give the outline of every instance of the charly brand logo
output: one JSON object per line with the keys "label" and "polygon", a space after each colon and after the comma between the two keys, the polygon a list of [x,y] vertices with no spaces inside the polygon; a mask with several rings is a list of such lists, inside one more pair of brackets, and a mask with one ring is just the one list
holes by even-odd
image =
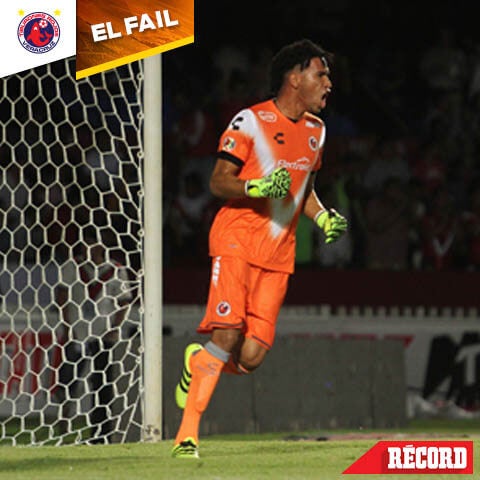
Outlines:
{"label": "charly brand logo", "polygon": [[[58,43],[60,35],[60,28],[56,19],[49,14],[42,12],[34,12],[23,17],[18,27],[17,33],[20,44],[28,51],[36,54],[40,54],[48,52],[54,48]],[[60,14],[57,10],[55,13]],[[20,13],[23,14],[22,10]]]}

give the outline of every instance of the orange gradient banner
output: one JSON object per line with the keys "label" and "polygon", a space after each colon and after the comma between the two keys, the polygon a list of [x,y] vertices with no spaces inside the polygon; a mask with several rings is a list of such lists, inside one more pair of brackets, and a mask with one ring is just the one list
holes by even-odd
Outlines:
{"label": "orange gradient banner", "polygon": [[188,44],[194,42],[194,0],[117,0],[113,2],[102,2],[98,0],[82,0],[77,3],[76,72],[76,79],[81,78]]}

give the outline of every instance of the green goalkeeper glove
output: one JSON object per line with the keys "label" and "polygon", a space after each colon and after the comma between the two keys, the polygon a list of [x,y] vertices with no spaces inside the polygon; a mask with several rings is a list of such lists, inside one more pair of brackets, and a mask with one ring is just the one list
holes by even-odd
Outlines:
{"label": "green goalkeeper glove", "polygon": [[323,230],[326,236],[325,243],[328,244],[333,242],[337,240],[347,229],[348,224],[346,218],[339,214],[335,209],[331,208],[331,209],[322,211],[315,219],[315,223]]}
{"label": "green goalkeeper glove", "polygon": [[289,173],[283,166],[275,169],[272,173],[259,179],[255,179],[247,180],[245,184],[245,194],[250,197],[257,198],[284,198],[287,196],[291,183],[291,178]]}

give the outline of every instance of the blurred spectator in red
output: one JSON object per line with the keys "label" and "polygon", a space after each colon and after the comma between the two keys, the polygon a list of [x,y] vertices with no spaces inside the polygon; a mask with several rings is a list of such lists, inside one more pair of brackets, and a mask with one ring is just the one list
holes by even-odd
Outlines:
{"label": "blurred spectator in red", "polygon": [[408,266],[409,240],[410,217],[411,219],[410,204],[406,184],[398,178],[391,177],[385,180],[380,193],[373,196],[368,203],[365,210],[366,236],[366,267],[370,269],[383,270],[405,270]]}
{"label": "blurred spectator in red", "polygon": [[452,269],[458,266],[461,262],[465,252],[464,237],[459,215],[455,205],[453,197],[445,186],[441,186],[434,194],[433,198],[421,223],[421,228],[423,267],[427,269],[441,270]]}
{"label": "blurred spectator in red", "polygon": [[424,194],[428,196],[445,184],[447,171],[447,167],[440,150],[437,144],[429,142],[427,142],[419,148],[419,155],[413,167],[413,176],[420,184],[424,189]]}

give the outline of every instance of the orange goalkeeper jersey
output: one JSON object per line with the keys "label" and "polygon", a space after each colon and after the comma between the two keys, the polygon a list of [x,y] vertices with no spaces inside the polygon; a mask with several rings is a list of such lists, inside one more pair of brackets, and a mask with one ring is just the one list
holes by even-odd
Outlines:
{"label": "orange goalkeeper jersey", "polygon": [[292,273],[294,269],[295,245],[295,232],[299,216],[303,208],[305,190],[310,174],[320,168],[325,136],[325,127],[323,121],[317,117],[307,113],[299,121],[294,121],[284,116],[271,100],[253,106],[238,113],[233,119],[220,138],[218,157],[235,163],[240,166],[239,178],[246,180],[265,176],[278,167],[285,167],[290,173],[292,180],[290,191],[285,199],[258,199],[246,198],[230,199],[217,213],[210,232],[210,256],[239,256],[249,263],[271,270]]}

